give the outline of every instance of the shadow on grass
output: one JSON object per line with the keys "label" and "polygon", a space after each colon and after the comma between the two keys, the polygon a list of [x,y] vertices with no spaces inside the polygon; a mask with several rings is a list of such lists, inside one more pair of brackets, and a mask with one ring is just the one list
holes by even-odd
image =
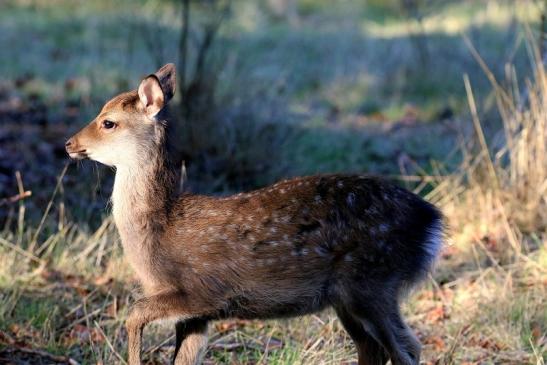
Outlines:
{"label": "shadow on grass", "polygon": [[[193,156],[192,151],[185,156],[189,174],[189,188],[195,192],[221,194],[258,187],[286,176],[343,171],[398,174],[405,165],[408,173],[431,173],[430,162],[435,159],[452,165],[458,158],[448,157],[456,144],[456,133],[450,118],[464,110],[465,100],[461,77],[464,72],[470,74],[479,102],[489,88],[486,78],[463,44],[460,36],[438,33],[428,34],[425,40],[430,57],[425,65],[421,64],[408,37],[373,37],[354,25],[336,28],[332,22],[323,28],[312,23],[293,28],[276,24],[248,32],[232,29],[229,23],[216,42],[208,67],[219,76],[215,93],[214,124],[201,125],[199,120],[191,121],[203,140],[220,141],[213,148],[203,147]],[[9,50],[9,57],[0,58],[0,73],[3,77],[0,89],[0,153],[0,186],[3,196],[17,194],[14,171],[21,171],[26,188],[34,192],[26,212],[33,221],[38,220],[49,200],[58,175],[67,160],[62,146],[67,137],[90,120],[109,97],[137,85],[138,79],[154,70],[156,58],[142,36],[151,31],[165,60],[175,60],[179,29],[141,14],[130,18],[115,9],[110,13],[76,12],[73,17],[61,8],[44,11],[15,7],[0,16],[0,47]],[[50,215],[70,214],[66,219],[100,223],[110,194],[112,175],[107,169],[85,162],[70,167]],[[524,70],[524,51],[520,46],[513,55],[507,48],[518,36],[510,23],[506,30],[491,25],[467,30],[488,65],[495,65],[494,73],[500,75],[504,65],[501,61],[513,60],[518,70]],[[211,130],[227,131],[235,136],[230,147],[223,146],[222,134],[211,140]],[[178,128],[175,143],[183,144],[185,130]],[[406,109],[414,110],[411,123],[405,123]],[[256,125],[260,126],[255,135],[246,131]],[[62,213],[59,207],[61,201],[68,208]],[[436,121],[447,116],[449,120],[441,124]],[[1,220],[11,213],[4,210]],[[423,120],[435,121],[424,125]]]}

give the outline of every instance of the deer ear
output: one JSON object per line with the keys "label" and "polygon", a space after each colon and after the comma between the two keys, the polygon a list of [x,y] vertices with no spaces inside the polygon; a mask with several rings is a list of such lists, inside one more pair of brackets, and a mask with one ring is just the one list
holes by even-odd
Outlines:
{"label": "deer ear", "polygon": [[154,74],[157,78],[159,82],[164,95],[164,99],[165,103],[169,102],[175,93],[176,87],[176,66],[172,63],[168,63],[162,67]]}
{"label": "deer ear", "polygon": [[153,117],[158,114],[161,109],[172,99],[176,89],[176,68],[174,64],[170,63],[160,68],[156,73],[150,75],[143,80],[139,86],[138,91],[139,98],[145,109],[146,113],[149,117]]}
{"label": "deer ear", "polygon": [[152,117],[156,116],[165,104],[165,97],[159,82],[158,78],[154,75],[150,75],[143,80],[140,84],[138,90],[139,99],[143,106],[146,114],[148,117]]}

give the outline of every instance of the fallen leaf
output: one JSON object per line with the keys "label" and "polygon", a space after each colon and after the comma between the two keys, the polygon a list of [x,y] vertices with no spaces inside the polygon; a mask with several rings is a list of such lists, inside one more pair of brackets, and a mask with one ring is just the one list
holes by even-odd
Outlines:
{"label": "fallen leaf", "polygon": [[90,341],[97,343],[101,343],[104,342],[104,338],[101,332],[96,328],[90,328],[82,324],[76,324],[71,330],[69,335],[69,339],[76,343],[87,343]]}
{"label": "fallen leaf", "polygon": [[446,318],[448,318],[447,317],[444,306],[442,304],[438,304],[432,309],[427,312],[425,317],[428,322],[439,322]]}
{"label": "fallen leaf", "polygon": [[446,345],[443,339],[439,336],[430,336],[432,337],[425,338],[423,342],[425,343],[423,344],[433,345],[433,347],[437,352],[444,351],[446,347]]}
{"label": "fallen leaf", "polygon": [[113,283],[113,279],[110,275],[106,274],[104,274],[94,279],[94,281],[93,281],[96,286],[103,286],[111,283],[112,281]]}

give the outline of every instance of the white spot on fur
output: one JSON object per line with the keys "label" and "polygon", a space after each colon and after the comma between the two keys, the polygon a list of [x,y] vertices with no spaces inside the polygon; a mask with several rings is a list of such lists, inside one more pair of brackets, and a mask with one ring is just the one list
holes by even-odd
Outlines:
{"label": "white spot on fur", "polygon": [[326,256],[326,252],[320,247],[319,248],[318,246],[314,248],[314,250],[317,254],[318,255],[322,257]]}
{"label": "white spot on fur", "polygon": [[355,194],[352,192],[350,192],[347,197],[346,199],[348,206],[352,207],[355,202]]}
{"label": "white spot on fur", "polygon": [[343,188],[344,185],[342,181],[340,179],[337,183],[337,187],[339,188]]}
{"label": "white spot on fur", "polygon": [[303,248],[301,251],[302,255],[304,255],[304,256],[308,254],[309,253],[309,249],[307,248]]}

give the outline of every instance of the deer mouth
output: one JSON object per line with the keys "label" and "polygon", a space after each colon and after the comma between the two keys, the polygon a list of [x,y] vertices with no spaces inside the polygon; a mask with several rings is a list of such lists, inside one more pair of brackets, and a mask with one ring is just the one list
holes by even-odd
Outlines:
{"label": "deer mouth", "polygon": [[78,160],[87,158],[88,156],[85,149],[77,151],[69,151],[67,150],[68,155],[73,159],[77,159]]}

